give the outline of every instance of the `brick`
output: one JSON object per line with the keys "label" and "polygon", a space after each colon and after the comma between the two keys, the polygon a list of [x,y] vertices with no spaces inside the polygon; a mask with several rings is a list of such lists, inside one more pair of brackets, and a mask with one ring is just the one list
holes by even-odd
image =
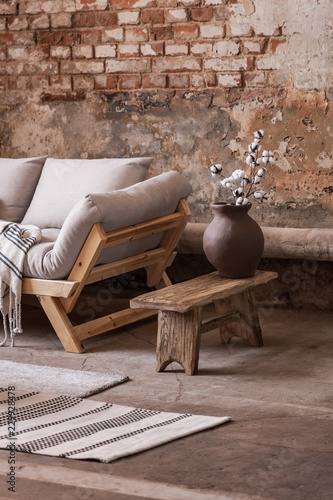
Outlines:
{"label": "brick", "polygon": [[142,84],[143,88],[165,88],[167,83],[166,79],[166,75],[156,74],[148,74],[143,76],[143,80]]}
{"label": "brick", "polygon": [[200,71],[201,69],[201,65],[199,60],[195,58],[187,57],[175,57],[173,58],[166,58],[156,59],[152,61],[153,65],[153,71],[159,73],[179,72],[183,72]]}
{"label": "brick", "polygon": [[201,0],[180,0],[179,3],[180,4],[186,6],[192,6],[199,5],[201,2]]}
{"label": "brick", "polygon": [[0,47],[0,60],[4,60],[2,61],[6,60],[7,56],[6,50],[3,46],[3,48]]}
{"label": "brick", "polygon": [[125,29],[125,40],[128,42],[133,42],[148,41],[148,31],[146,28],[136,27],[132,27],[134,28],[129,28]]}
{"label": "brick", "polygon": [[92,45],[97,44],[101,42],[101,31],[99,30],[86,30],[80,32],[81,38],[81,43],[87,45],[94,44]]}
{"label": "brick", "polygon": [[122,75],[119,79],[119,89],[124,90],[138,89],[141,85],[141,76],[139,75]]}
{"label": "brick", "polygon": [[134,57],[139,56],[139,45],[137,44],[119,44],[118,47],[118,52],[120,57]]}
{"label": "brick", "polygon": [[217,56],[222,57],[226,57],[236,55],[238,55],[240,51],[240,42],[231,40],[225,40],[217,42],[214,45],[214,54]]}
{"label": "brick", "polygon": [[73,47],[72,50],[73,59],[91,59],[93,56],[93,47],[90,45],[79,45]]}
{"label": "brick", "polygon": [[118,12],[118,23],[119,25],[128,24],[138,24],[139,22],[139,12],[137,11],[121,11],[123,12]]}
{"label": "brick", "polygon": [[152,42],[150,43],[142,44],[140,48],[142,57],[143,56],[159,56],[163,55],[163,42]]}
{"label": "brick", "polygon": [[174,38],[174,28],[171,26],[165,26],[161,27],[152,27],[151,32],[151,40],[159,41],[160,40],[164,41],[166,40],[170,40]]}
{"label": "brick", "polygon": [[111,59],[106,61],[106,73],[144,73],[148,72],[150,68],[149,65],[149,61],[145,59],[137,59],[111,60]]}
{"label": "brick", "polygon": [[225,59],[215,58],[207,59],[204,63],[204,69],[207,71],[241,71],[248,70],[252,69],[253,65],[253,59],[249,57],[244,57],[240,58],[235,58]]}
{"label": "brick", "polygon": [[165,10],[165,21],[170,23],[185,22],[187,21],[187,14],[186,9],[180,8],[177,9]]}
{"label": "brick", "polygon": [[176,7],[178,3],[178,1],[176,0],[157,0],[157,6],[160,7],[168,7],[166,8]]}
{"label": "brick", "polygon": [[40,15],[34,16],[29,16],[29,25],[30,29],[36,30],[41,29],[48,29],[50,25],[50,20],[48,15],[44,14]]}
{"label": "brick", "polygon": [[189,88],[190,84],[190,78],[188,74],[181,74],[179,75],[170,75],[169,78],[169,87],[172,88]]}
{"label": "brick", "polygon": [[213,43],[211,42],[201,42],[197,41],[199,42],[192,42],[191,47],[191,54],[197,56],[201,56],[199,55],[206,56],[212,56],[213,52]]}
{"label": "brick", "polygon": [[57,13],[51,15],[51,27],[54,28],[58,28],[65,27],[70,28],[72,25],[72,15],[69,13]]}
{"label": "brick", "polygon": [[114,75],[108,75],[102,74],[104,75],[96,75],[95,78],[95,88],[98,89],[116,89],[117,87],[118,77]]}
{"label": "brick", "polygon": [[252,36],[253,32],[252,28],[249,24],[244,22],[244,23],[235,22],[233,23],[229,23],[227,27],[227,36],[236,37],[248,37]]}
{"label": "brick", "polygon": [[274,56],[257,57],[256,65],[258,70],[275,70],[280,68],[281,67],[281,63],[280,59],[276,57],[273,55]]}
{"label": "brick", "polygon": [[177,43],[179,44],[166,42],[165,45],[165,55],[175,56],[184,55],[188,55],[188,44],[186,43]]}
{"label": "brick", "polygon": [[17,71],[17,63],[15,62],[2,62],[4,63],[0,63],[0,75],[12,75],[16,73]]}
{"label": "brick", "polygon": [[74,12],[76,9],[76,0],[45,0],[41,2],[39,3],[41,3],[39,11],[39,13],[42,12],[50,14],[61,12]]}
{"label": "brick", "polygon": [[95,15],[95,25],[98,26],[113,26],[117,25],[118,19],[118,17],[116,13],[111,11],[106,11],[104,12],[96,12]]}
{"label": "brick", "polygon": [[281,37],[277,38],[271,38],[269,42],[268,48],[268,52],[270,52],[273,54],[275,54],[279,46],[286,43],[286,39],[284,37]]}
{"label": "brick", "polygon": [[71,46],[76,45],[80,43],[80,32],[73,30],[55,30],[51,32],[49,31],[37,31],[37,44],[58,45],[67,45]]}
{"label": "brick", "polygon": [[13,32],[13,42],[12,40],[13,45],[35,45],[35,34],[33,31],[29,30],[27,31],[17,31]]}
{"label": "brick", "polygon": [[107,7],[108,0],[76,0],[76,6],[77,10],[90,10],[88,11],[97,10],[105,10]]}
{"label": "brick", "polygon": [[59,75],[51,75],[49,79],[50,85],[51,88],[62,90],[71,90],[72,88],[72,80],[71,76]]}
{"label": "brick", "polygon": [[1,91],[5,91],[7,88],[7,78],[5,77],[0,77],[0,89]]}
{"label": "brick", "polygon": [[241,73],[227,73],[223,74],[218,74],[217,77],[217,82],[218,86],[225,87],[241,87],[242,85],[242,78]]}
{"label": "brick", "polygon": [[7,15],[16,14],[16,10],[17,0],[8,0],[4,3],[1,3],[0,6],[0,15]]}
{"label": "brick", "polygon": [[205,82],[204,78],[202,74],[191,74],[191,86],[197,89],[206,87],[205,86]]}
{"label": "brick", "polygon": [[245,40],[243,43],[243,52],[245,55],[248,54],[258,54],[262,53],[264,47],[266,42],[266,40],[260,39],[258,40]]}
{"label": "brick", "polygon": [[75,92],[64,91],[66,92],[57,91],[59,92],[44,92],[41,96],[41,102],[54,102],[58,101],[63,102],[70,102],[81,101],[85,99],[86,95],[85,91],[81,90],[79,90]]}
{"label": "brick", "polygon": [[18,90],[23,91],[28,90],[32,90],[31,80],[29,77],[23,76],[25,77],[21,77],[9,78],[8,86],[9,90]]}
{"label": "brick", "polygon": [[174,28],[174,36],[176,40],[189,40],[197,38],[198,34],[198,29],[196,25],[192,25],[188,24],[186,25],[176,25]]}
{"label": "brick", "polygon": [[83,13],[79,12],[81,13],[76,13],[73,18],[74,24],[74,26],[79,27],[93,27],[95,24],[95,12],[85,12]]}
{"label": "brick", "polygon": [[8,30],[12,30],[10,31],[17,30],[24,30],[28,29],[28,18],[26,17],[9,17],[7,20],[7,24]]}
{"label": "brick", "polygon": [[96,45],[95,48],[95,57],[98,58],[103,58],[116,57],[116,46],[114,45]]}
{"label": "brick", "polygon": [[165,20],[164,11],[163,9],[149,9],[147,10],[143,10],[142,13],[141,22],[145,24],[163,24]]}
{"label": "brick", "polygon": [[6,18],[0,18],[0,31],[2,31],[6,30]]}
{"label": "brick", "polygon": [[50,49],[50,58],[55,59],[69,59],[71,56],[71,48],[67,46],[51,46]]}
{"label": "brick", "polygon": [[110,0],[110,4],[112,8],[119,9],[128,9],[137,8],[154,7],[155,5],[155,0]]}
{"label": "brick", "polygon": [[25,47],[15,47],[11,46],[13,47],[8,47],[8,59],[21,60],[25,60],[31,57],[29,50]]}
{"label": "brick", "polygon": [[124,37],[124,29],[122,28],[114,28],[116,29],[112,29],[103,31],[102,40],[103,42],[110,41],[123,41]]}
{"label": "brick", "polygon": [[215,8],[214,11],[215,19],[218,21],[225,21],[229,19],[230,17],[230,11],[228,7],[224,5],[225,6],[220,6]]}
{"label": "brick", "polygon": [[255,72],[245,72],[244,75],[244,80],[246,85],[250,87],[254,86],[254,87],[258,86],[262,86],[266,85],[266,74],[263,72],[257,72],[253,71]]}
{"label": "brick", "polygon": [[0,45],[9,44],[13,42],[13,34],[11,33],[0,33]]}
{"label": "brick", "polygon": [[58,62],[54,61],[52,62],[48,61],[44,61],[39,63],[38,62],[34,63],[23,64],[19,69],[18,74],[21,75],[40,75],[44,74],[46,75],[57,74],[59,71],[59,67]]}
{"label": "brick", "polygon": [[209,24],[211,25],[201,25],[200,28],[200,34],[202,38],[210,39],[213,38],[223,38],[225,30],[223,25],[215,25]]}
{"label": "brick", "polygon": [[212,20],[213,16],[213,9],[209,7],[200,7],[198,8],[192,8],[190,12],[190,17],[193,21],[202,22],[208,22]]}
{"label": "brick", "polygon": [[61,61],[60,66],[60,72],[63,74],[76,74],[85,73],[89,74],[94,73],[104,73],[104,61],[89,61],[81,60],[79,61]]}
{"label": "brick", "polygon": [[75,91],[80,90],[90,91],[94,90],[95,84],[95,80],[93,76],[87,75],[77,75],[79,76],[74,76],[73,81],[73,87]]}
{"label": "brick", "polygon": [[225,5],[227,2],[227,0],[203,0],[203,5],[206,6],[216,6]]}

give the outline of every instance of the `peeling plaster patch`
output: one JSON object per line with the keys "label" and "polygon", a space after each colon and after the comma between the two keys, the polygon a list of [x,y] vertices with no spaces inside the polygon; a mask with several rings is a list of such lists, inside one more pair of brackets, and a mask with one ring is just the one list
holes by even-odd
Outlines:
{"label": "peeling plaster patch", "polygon": [[280,109],[276,114],[271,120],[272,123],[274,124],[278,121],[282,122],[283,118],[283,115]]}
{"label": "peeling plaster patch", "polygon": [[319,168],[330,169],[332,169],[333,159],[333,150],[330,154],[326,151],[322,151],[315,159],[315,161],[317,164]]}

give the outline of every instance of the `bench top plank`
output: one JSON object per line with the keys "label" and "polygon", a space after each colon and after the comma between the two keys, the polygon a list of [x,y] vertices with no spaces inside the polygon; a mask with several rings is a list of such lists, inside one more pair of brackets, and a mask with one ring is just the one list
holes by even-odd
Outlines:
{"label": "bench top plank", "polygon": [[231,279],[221,278],[217,271],[212,273],[205,275],[155,291],[138,296],[130,301],[130,308],[141,308],[154,309],[179,312],[184,313],[195,307],[208,305],[214,301],[228,297],[242,292],[258,285],[264,284],[278,277],[277,272],[265,271],[257,271],[253,277],[242,279]]}

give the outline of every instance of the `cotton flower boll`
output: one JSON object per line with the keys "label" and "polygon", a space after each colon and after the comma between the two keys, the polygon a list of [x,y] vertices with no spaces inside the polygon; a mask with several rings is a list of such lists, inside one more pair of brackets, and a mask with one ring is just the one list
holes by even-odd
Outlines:
{"label": "cotton flower boll", "polygon": [[249,152],[252,153],[257,152],[259,147],[259,143],[257,142],[252,142],[248,147]]}
{"label": "cotton flower boll", "polygon": [[265,178],[267,173],[267,169],[265,168],[260,168],[257,173],[257,176],[261,178]]}
{"label": "cotton flower boll", "polygon": [[212,174],[217,174],[221,173],[222,169],[222,165],[220,164],[215,164],[210,167],[210,170]]}
{"label": "cotton flower boll", "polygon": [[264,131],[261,129],[259,130],[255,132],[254,133],[255,140],[256,139],[262,140],[264,136]]}
{"label": "cotton flower boll", "polygon": [[243,198],[242,197],[238,197],[236,201],[236,205],[242,205],[243,203]]}
{"label": "cotton flower boll", "polygon": [[262,195],[259,191],[255,191],[252,195],[254,199],[258,200],[256,201],[262,200],[263,196]]}
{"label": "cotton flower boll", "polygon": [[241,187],[233,191],[233,195],[235,196],[239,196],[243,197],[245,193],[243,191]]}
{"label": "cotton flower boll", "polygon": [[248,198],[243,198],[243,200],[242,205],[246,205],[248,202],[249,204],[249,202]]}
{"label": "cotton flower boll", "polygon": [[269,157],[269,151],[265,150],[264,150],[262,154],[263,157]]}
{"label": "cotton flower boll", "polygon": [[253,185],[255,186],[259,186],[261,181],[261,177],[260,177],[257,175],[256,174],[253,181]]}
{"label": "cotton flower boll", "polygon": [[249,165],[251,165],[251,164],[256,162],[256,156],[252,153],[253,154],[249,154],[246,159],[246,163]]}

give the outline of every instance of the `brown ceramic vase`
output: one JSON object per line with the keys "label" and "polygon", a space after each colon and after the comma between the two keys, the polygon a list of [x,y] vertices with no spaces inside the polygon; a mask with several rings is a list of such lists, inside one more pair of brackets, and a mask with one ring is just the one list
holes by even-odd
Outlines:
{"label": "brown ceramic vase", "polygon": [[222,278],[245,278],[253,276],[259,263],[264,247],[264,237],[260,226],[247,214],[252,205],[251,203],[244,205],[235,205],[222,203],[213,203],[211,207],[213,211],[214,218],[205,230],[203,238],[203,246],[205,254],[208,260],[218,271]]}

